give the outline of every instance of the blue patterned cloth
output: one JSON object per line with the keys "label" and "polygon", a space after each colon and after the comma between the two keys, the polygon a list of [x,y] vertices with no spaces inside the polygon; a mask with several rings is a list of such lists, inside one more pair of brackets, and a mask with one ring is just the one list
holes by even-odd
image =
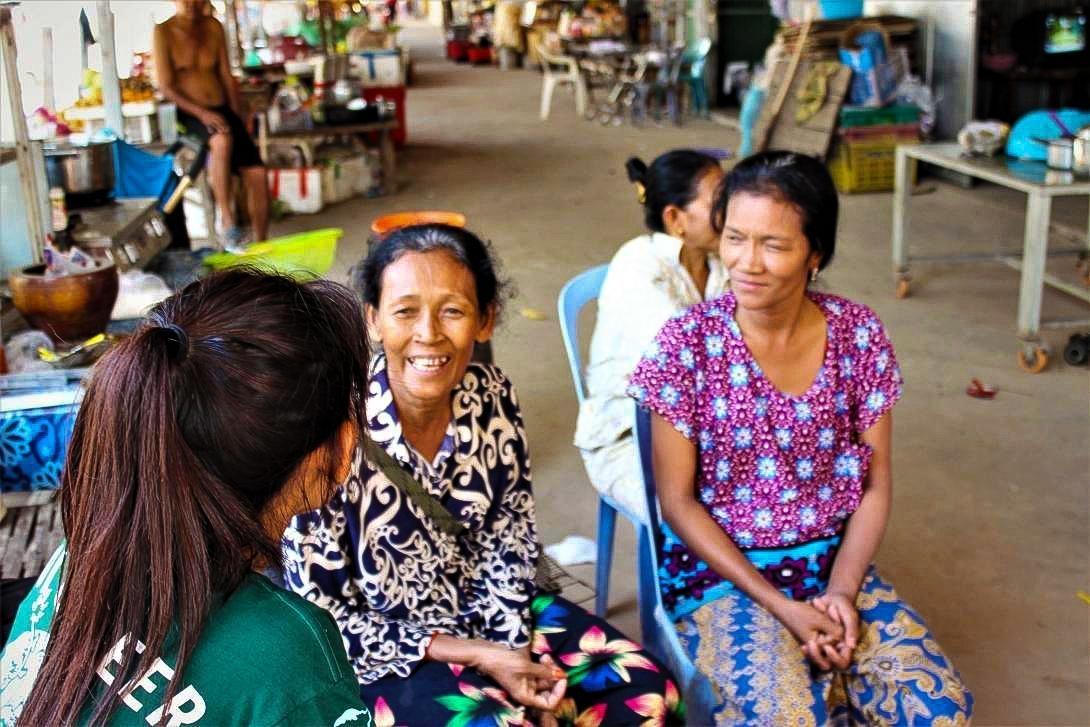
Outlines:
{"label": "blue patterned cloth", "polygon": [[0,410],[0,492],[25,492],[58,489],[68,443],[70,439],[78,405],[74,403],[32,408]]}
{"label": "blue patterned cloth", "polygon": [[[860,619],[859,638],[850,667],[844,672],[819,672],[803,654],[797,641],[782,623],[738,589],[717,585],[675,622],[680,640],[699,671],[708,676],[719,705],[714,713],[715,725],[792,725],[796,727],[827,725],[930,725],[945,727],[968,724],[974,699],[917,612],[903,601],[872,565],[855,600]],[[766,579],[790,597],[801,601],[824,590],[840,538],[828,538],[788,548],[744,552]]]}

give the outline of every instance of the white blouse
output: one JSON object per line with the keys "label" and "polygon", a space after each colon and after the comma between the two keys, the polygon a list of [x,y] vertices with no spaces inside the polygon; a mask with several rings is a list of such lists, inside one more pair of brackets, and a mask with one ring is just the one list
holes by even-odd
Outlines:
{"label": "white blouse", "polygon": [[[719,295],[727,289],[727,275],[717,255],[708,253],[709,276],[702,296],[688,271],[679,262],[682,241],[661,232],[638,237],[625,243],[612,259],[598,299],[598,316],[591,343],[586,374],[587,396],[580,409],[573,443],[587,454],[616,443],[631,435],[632,403],[625,393],[629,377],[644,351],[667,320],[692,305]],[[593,457],[585,457],[590,478],[599,490],[606,491],[612,486],[604,480],[617,478],[612,474],[598,472]],[[642,488],[633,493],[611,493],[623,506],[630,502],[635,512],[642,512]]]}

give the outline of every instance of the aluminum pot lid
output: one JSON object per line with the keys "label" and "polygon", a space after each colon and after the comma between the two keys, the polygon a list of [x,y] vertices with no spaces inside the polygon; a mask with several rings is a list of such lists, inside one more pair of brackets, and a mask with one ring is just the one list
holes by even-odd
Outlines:
{"label": "aluminum pot lid", "polygon": [[80,143],[69,140],[53,140],[43,142],[42,148],[45,154],[64,154],[79,150],[98,147],[110,146],[115,142],[112,140],[88,140]]}

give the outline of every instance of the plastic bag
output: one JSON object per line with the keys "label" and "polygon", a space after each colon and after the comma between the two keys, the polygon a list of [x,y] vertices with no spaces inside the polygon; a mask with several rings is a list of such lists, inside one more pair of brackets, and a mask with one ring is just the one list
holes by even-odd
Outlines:
{"label": "plastic bag", "polygon": [[42,331],[34,329],[14,334],[4,347],[8,366],[10,373],[18,373],[53,370],[51,366],[40,359],[37,352],[39,347],[54,351],[54,345],[50,337]]}
{"label": "plastic bag", "polygon": [[120,274],[118,296],[110,318],[116,320],[142,318],[151,307],[173,294],[161,277],[135,269]]}
{"label": "plastic bag", "polygon": [[909,74],[903,78],[897,88],[896,95],[898,103],[913,105],[920,109],[920,133],[925,138],[929,138],[935,126],[938,97],[922,81],[919,77]]}

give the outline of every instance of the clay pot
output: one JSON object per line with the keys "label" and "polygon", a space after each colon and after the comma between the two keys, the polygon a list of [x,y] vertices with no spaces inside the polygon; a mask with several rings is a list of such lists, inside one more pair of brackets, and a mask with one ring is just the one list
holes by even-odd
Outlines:
{"label": "clay pot", "polygon": [[117,269],[113,264],[106,263],[94,270],[55,277],[46,277],[44,265],[35,265],[10,274],[9,281],[14,305],[32,326],[45,332],[59,343],[76,344],[104,331],[109,321],[119,288]]}

